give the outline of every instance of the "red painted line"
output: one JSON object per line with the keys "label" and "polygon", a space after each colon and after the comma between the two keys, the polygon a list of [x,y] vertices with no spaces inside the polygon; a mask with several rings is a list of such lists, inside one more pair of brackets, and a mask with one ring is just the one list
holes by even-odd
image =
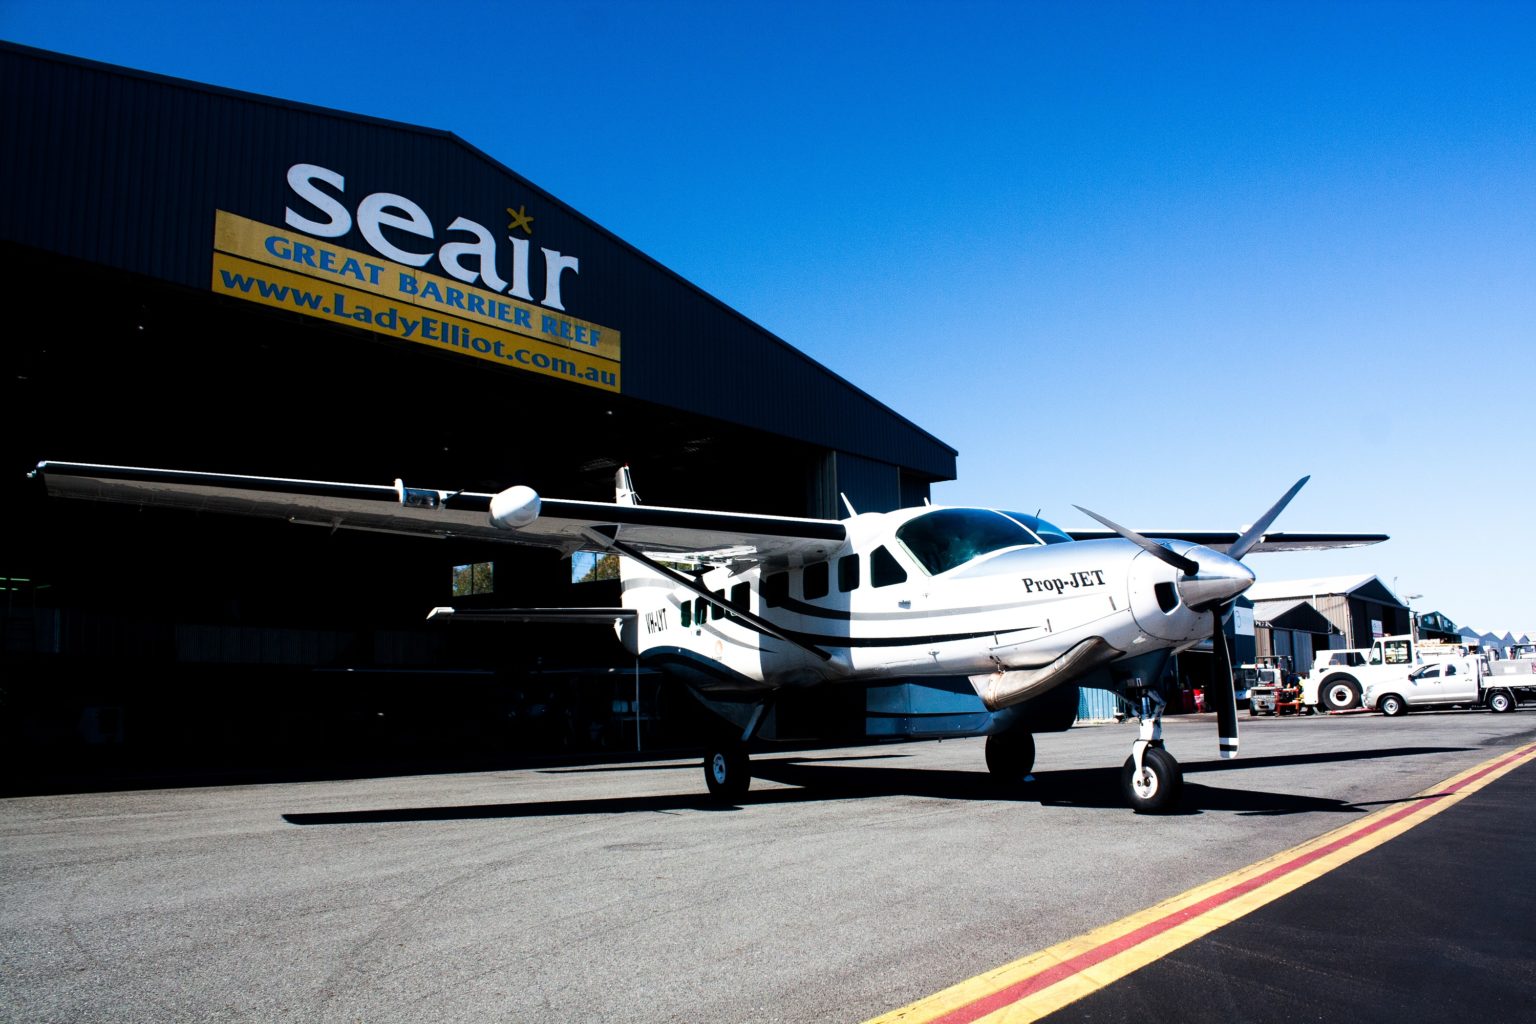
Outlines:
{"label": "red painted line", "polygon": [[1528,746],[1487,766],[1441,792],[1413,799],[1404,807],[1370,824],[1359,828],[1322,847],[1315,849],[1187,907],[1169,914],[1021,981],[936,1018],[929,1024],[968,1024],[1134,947],[1173,928],[1359,841],[1426,808],[1536,749]]}

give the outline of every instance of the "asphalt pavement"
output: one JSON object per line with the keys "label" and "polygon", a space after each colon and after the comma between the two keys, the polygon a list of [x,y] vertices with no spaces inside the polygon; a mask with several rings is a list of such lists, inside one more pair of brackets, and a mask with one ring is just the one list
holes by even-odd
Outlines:
{"label": "asphalt pavement", "polygon": [[[1146,818],[1123,808],[1117,782],[1135,727],[1094,725],[1040,738],[1035,784],[1013,797],[989,785],[978,740],[771,754],[754,759],[754,789],[739,806],[719,810],[704,799],[702,771],[695,762],[647,762],[446,775],[23,797],[0,801],[0,1018],[19,1021],[358,1021],[613,1020],[861,1021],[1134,912],[1406,798],[1536,736],[1536,714],[1454,713],[1244,720],[1242,759],[1219,762],[1212,716],[1169,721],[1168,744],[1187,770],[1183,812]],[[1532,769],[1526,766],[1399,838],[1118,983],[1061,1011],[1081,1018],[1232,1019],[1451,1018],[1496,1021],[1529,1005],[1533,895],[1529,877]]]}

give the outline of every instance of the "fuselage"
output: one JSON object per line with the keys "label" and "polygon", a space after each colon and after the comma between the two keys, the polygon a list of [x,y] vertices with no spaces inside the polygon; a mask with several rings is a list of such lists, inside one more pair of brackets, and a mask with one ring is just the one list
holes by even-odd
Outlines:
{"label": "fuselage", "polygon": [[[1024,681],[1030,672],[1072,668],[1069,652],[1092,640],[1097,654],[1091,669],[1111,660],[1188,647],[1211,633],[1211,612],[1190,606],[1181,593],[1193,579],[1123,538],[1077,541],[1035,517],[984,509],[928,507],[859,515],[846,520],[848,539],[829,559],[804,565],[712,569],[697,579],[719,602],[712,602],[665,576],[625,560],[623,602],[638,615],[624,642],[640,657],[663,664],[704,688],[771,689],[840,680],[967,675],[974,679],[1006,673]],[[1166,546],[1201,563],[1201,576],[1231,581],[1233,595],[1251,583],[1253,574],[1217,551],[1173,540]],[[791,637],[778,639],[729,614],[724,605],[759,616]],[[1050,685],[1071,681],[1072,671],[1052,671]]]}

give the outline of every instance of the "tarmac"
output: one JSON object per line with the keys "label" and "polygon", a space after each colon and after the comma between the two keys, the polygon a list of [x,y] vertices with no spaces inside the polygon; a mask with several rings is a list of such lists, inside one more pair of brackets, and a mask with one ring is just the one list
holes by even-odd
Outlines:
{"label": "tarmac", "polygon": [[[1387,812],[1410,814],[1448,783],[1536,744],[1536,714],[1432,713],[1244,720],[1242,758],[1218,761],[1212,715],[1169,720],[1168,745],[1187,771],[1181,813],[1140,817],[1123,807],[1117,782],[1135,727],[1091,726],[1040,737],[1035,781],[1017,795],[998,791],[986,777],[980,740],[759,754],[752,792],[735,808],[710,805],[697,762],[674,760],[414,776],[42,795],[0,801],[0,1019],[20,1021],[557,1021],[862,1021],[880,1017],[1168,905]],[[1286,892],[1102,985],[1079,971],[1075,996],[1044,1020],[1520,1020],[1536,1018],[1536,896],[1530,876],[1536,768],[1526,760],[1431,815],[1376,832],[1380,845],[1300,879]]]}

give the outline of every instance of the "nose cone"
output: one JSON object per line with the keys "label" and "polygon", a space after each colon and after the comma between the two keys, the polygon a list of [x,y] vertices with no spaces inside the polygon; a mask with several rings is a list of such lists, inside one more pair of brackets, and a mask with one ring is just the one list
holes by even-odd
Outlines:
{"label": "nose cone", "polygon": [[1201,609],[1232,599],[1247,590],[1255,580],[1255,574],[1241,562],[1209,549],[1201,549],[1189,555],[1199,563],[1199,573],[1193,577],[1181,576],[1176,580],[1176,586],[1184,604],[1190,608]]}

